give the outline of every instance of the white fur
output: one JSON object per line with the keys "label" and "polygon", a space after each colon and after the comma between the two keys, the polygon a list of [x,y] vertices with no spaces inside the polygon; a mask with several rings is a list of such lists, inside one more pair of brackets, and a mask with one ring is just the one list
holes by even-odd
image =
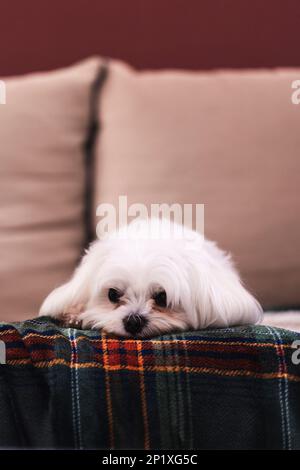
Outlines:
{"label": "white fur", "polygon": [[[170,233],[169,222],[152,219],[151,220],[134,222],[129,226],[130,232],[123,228],[113,235],[103,240],[98,240],[92,244],[69,282],[54,290],[46,299],[41,307],[40,314],[58,317],[64,312],[80,304],[85,306],[79,318],[83,323],[83,327],[98,328],[108,332],[123,336],[130,336],[124,329],[123,319],[134,312],[147,317],[148,324],[138,337],[151,336],[170,331],[249,324],[255,324],[261,320],[262,310],[258,302],[243,286],[229,256],[219,249],[216,244],[203,238],[196,232],[186,229],[182,232],[182,236],[174,236],[174,232]],[[164,315],[153,308],[152,291],[161,287],[167,292],[168,308],[168,315]],[[107,300],[107,292],[108,288],[118,288],[124,292],[123,303],[117,308]],[[161,230],[159,239],[149,235],[152,228]],[[171,223],[171,228],[176,229],[182,227]]]}

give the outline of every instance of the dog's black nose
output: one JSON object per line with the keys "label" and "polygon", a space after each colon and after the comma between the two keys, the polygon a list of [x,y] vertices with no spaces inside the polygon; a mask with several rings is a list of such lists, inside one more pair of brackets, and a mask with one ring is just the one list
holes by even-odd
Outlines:
{"label": "dog's black nose", "polygon": [[145,317],[140,315],[134,314],[135,315],[130,315],[123,319],[123,322],[125,330],[129,333],[133,335],[138,333],[142,331],[143,327],[144,328],[148,321]]}

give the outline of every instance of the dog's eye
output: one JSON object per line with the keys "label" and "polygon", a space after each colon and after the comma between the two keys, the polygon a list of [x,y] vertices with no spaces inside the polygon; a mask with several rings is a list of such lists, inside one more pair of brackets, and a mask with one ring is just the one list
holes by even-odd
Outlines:
{"label": "dog's eye", "polygon": [[121,294],[117,289],[111,288],[108,291],[108,296],[109,300],[113,303],[118,303],[119,300],[121,296]]}
{"label": "dog's eye", "polygon": [[159,292],[153,296],[153,298],[157,306],[162,307],[166,307],[167,305],[167,296],[165,291],[161,291]]}

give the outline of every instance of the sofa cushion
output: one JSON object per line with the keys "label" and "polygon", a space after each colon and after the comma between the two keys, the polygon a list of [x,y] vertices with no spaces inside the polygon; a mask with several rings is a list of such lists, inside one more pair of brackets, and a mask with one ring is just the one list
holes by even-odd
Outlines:
{"label": "sofa cushion", "polygon": [[90,125],[90,104],[92,87],[100,68],[100,60],[91,59],[72,67],[57,71],[5,79],[7,103],[0,106],[0,193],[0,302],[2,306],[0,316],[2,320],[15,320],[32,316],[37,311],[44,297],[55,287],[64,281],[70,275],[80,254],[84,241],[85,232],[83,216],[84,210],[85,172],[84,164],[85,160],[84,148]]}
{"label": "sofa cushion", "polygon": [[294,310],[288,311],[269,311],[265,312],[261,323],[264,325],[280,328],[288,329],[288,330],[300,332],[300,311]]}
{"label": "sofa cushion", "polygon": [[247,285],[265,306],[300,305],[300,259],[296,254],[300,252],[299,186],[300,182],[300,134],[299,129],[300,107],[291,103],[292,81],[299,77],[300,70],[276,70],[191,72],[173,71],[138,72],[120,62],[112,61],[108,78],[100,103],[100,115],[102,130],[97,147],[95,207],[101,202],[117,203],[119,195],[127,195],[129,204],[135,202],[150,203],[205,203],[205,236],[215,240],[226,250],[231,251]]}

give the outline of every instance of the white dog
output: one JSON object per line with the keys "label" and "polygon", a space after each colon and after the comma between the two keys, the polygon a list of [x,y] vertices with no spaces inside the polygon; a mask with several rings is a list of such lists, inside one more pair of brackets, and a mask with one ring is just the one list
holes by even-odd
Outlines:
{"label": "white dog", "polygon": [[243,287],[240,278],[229,257],[214,244],[195,232],[165,220],[152,219],[148,221],[136,221],[103,240],[98,240],[92,244],[69,282],[54,290],[46,299],[41,307],[40,314],[58,317],[74,312],[84,328],[100,329],[108,333],[126,337],[148,337],[173,331],[258,323],[261,319],[262,309],[253,296]]}

